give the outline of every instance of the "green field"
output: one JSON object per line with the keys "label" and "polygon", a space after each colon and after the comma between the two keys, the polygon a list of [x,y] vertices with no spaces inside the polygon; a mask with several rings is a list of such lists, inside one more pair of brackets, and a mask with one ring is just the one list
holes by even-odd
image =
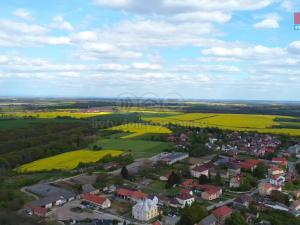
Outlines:
{"label": "green field", "polygon": [[57,155],[39,160],[26,164],[23,165],[18,168],[17,169],[18,172],[35,172],[39,171],[62,170],[70,170],[75,169],[78,165],[80,163],[87,163],[96,162],[102,158],[107,155],[117,156],[123,153],[123,151],[117,150],[103,150],[99,151],[81,150],[77,150],[79,151],[74,151]]}
{"label": "green field", "polygon": [[153,141],[134,140],[130,139],[102,139],[104,140],[100,140],[96,143],[104,149],[114,149],[127,151],[131,151],[134,158],[146,158],[162,152],[172,147],[172,143]]}
{"label": "green field", "polygon": [[[189,114],[185,114],[167,117],[144,117],[143,120],[150,122],[158,123],[162,125],[165,125],[169,123],[178,124],[178,125],[196,127],[217,127],[223,129],[242,131],[254,131],[262,133],[287,134],[294,135],[300,135],[300,129],[293,129],[289,127],[285,127],[285,122],[278,121],[278,119],[287,120],[298,119],[294,117],[282,116],[267,115],[233,114],[226,114],[204,113],[191,113]],[[291,122],[289,122],[289,126],[291,126]],[[280,126],[280,128],[277,127]]]}
{"label": "green field", "polygon": [[131,133],[133,133],[126,136],[120,137],[126,139],[144,135],[145,134],[151,133],[156,134],[168,134],[172,131],[167,128],[162,126],[158,126],[148,125],[140,123],[129,123],[124,125],[116,126],[109,129],[112,130],[127,132]]}
{"label": "green field", "polygon": [[55,123],[79,123],[84,122],[79,120],[73,119],[51,119],[51,121],[48,120],[50,119],[42,119],[38,118],[34,119],[23,119],[17,118],[19,119],[0,119],[0,130],[12,129],[19,128],[25,128],[31,126],[42,124],[45,124],[50,122]]}

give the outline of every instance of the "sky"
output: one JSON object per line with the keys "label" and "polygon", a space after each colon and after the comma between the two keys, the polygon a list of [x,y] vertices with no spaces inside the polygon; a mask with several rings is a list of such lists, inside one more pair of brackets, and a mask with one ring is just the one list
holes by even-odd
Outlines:
{"label": "sky", "polygon": [[300,30],[294,30],[294,12],[300,12],[300,2],[295,0],[50,0],[2,0],[0,7],[0,97],[134,97],[196,99],[281,100],[300,101]]}

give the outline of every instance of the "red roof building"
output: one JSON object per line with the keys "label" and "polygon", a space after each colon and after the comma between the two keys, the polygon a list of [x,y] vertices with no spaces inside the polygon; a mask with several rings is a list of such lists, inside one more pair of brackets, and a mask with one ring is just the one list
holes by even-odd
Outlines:
{"label": "red roof building", "polygon": [[112,205],[111,204],[110,200],[104,197],[88,193],[85,193],[83,196],[83,200],[91,203],[101,207],[102,208],[108,208]]}
{"label": "red roof building", "polygon": [[215,209],[212,213],[217,219],[217,220],[219,224],[223,224],[227,217],[228,218],[232,213],[232,209],[226,206],[222,206],[222,207]]}
{"label": "red roof building", "polygon": [[185,187],[191,187],[193,184],[193,180],[191,179],[187,179],[183,182],[182,183],[181,185]]}
{"label": "red roof building", "polygon": [[45,217],[48,211],[46,208],[40,207],[37,207],[33,208],[33,213],[38,216]]}
{"label": "red roof building", "polygon": [[154,221],[156,222],[152,223],[152,225],[162,225],[160,221]]}
{"label": "red roof building", "polygon": [[245,162],[241,162],[240,165],[241,169],[243,169],[253,171],[256,167],[261,161],[259,160],[251,159]]}
{"label": "red roof building", "polygon": [[136,201],[145,199],[148,195],[140,191],[135,191],[123,188],[119,188],[121,189],[117,189],[116,194],[117,196],[122,198],[128,200]]}
{"label": "red roof building", "polygon": [[272,158],[272,162],[278,164],[282,166],[287,166],[288,164],[288,162],[285,158],[281,157],[274,157],[276,158]]}

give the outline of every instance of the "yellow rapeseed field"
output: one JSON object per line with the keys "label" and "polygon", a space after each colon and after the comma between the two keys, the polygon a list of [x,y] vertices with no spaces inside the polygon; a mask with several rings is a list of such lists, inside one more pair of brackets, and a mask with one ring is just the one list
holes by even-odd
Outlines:
{"label": "yellow rapeseed field", "polygon": [[30,112],[12,113],[8,113],[4,114],[4,116],[11,117],[27,117],[44,118],[49,119],[59,117],[57,116],[63,117],[82,118],[88,118],[97,116],[110,114],[112,112],[104,112],[90,113],[78,112],[60,111],[51,111],[47,112]]}
{"label": "yellow rapeseed field", "polygon": [[111,154],[109,155],[116,156],[120,155],[124,152],[123,151],[117,150],[102,150],[98,151],[84,150],[77,150],[79,151],[74,151],[65,153],[50,157],[42,159],[26,164],[23,165],[16,169],[19,172],[35,172],[39,171],[62,170],[71,170],[77,167],[80,162],[85,163],[95,162],[99,160],[105,156]]}
{"label": "yellow rapeseed field", "polygon": [[199,127],[217,127],[223,129],[242,131],[255,131],[263,133],[285,134],[296,135],[300,135],[300,129],[280,128],[271,128],[276,125],[280,125],[283,123],[276,122],[274,118],[292,118],[294,117],[280,116],[270,115],[236,114],[227,114],[205,113],[190,113],[188,114],[166,117],[156,118],[158,117],[148,118],[142,118],[146,121],[152,122],[159,123],[163,125],[170,123],[177,124],[184,126]]}
{"label": "yellow rapeseed field", "polygon": [[116,126],[109,129],[113,130],[117,130],[130,133],[133,133],[126,136],[121,137],[123,138],[130,138],[140,136],[149,133],[167,134],[171,133],[171,129],[170,131],[168,128],[161,126],[148,125],[139,123],[128,123],[130,124],[126,124],[118,126]]}

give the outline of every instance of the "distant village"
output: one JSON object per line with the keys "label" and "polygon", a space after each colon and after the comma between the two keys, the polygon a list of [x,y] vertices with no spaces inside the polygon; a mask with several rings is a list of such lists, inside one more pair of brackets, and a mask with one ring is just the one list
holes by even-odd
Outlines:
{"label": "distant village", "polygon": [[[40,183],[27,187],[21,190],[36,199],[24,205],[22,212],[30,216],[37,216],[67,224],[89,225],[116,224],[174,225],[180,224],[215,225],[228,224],[229,219],[233,219],[242,211],[247,224],[272,224],[268,219],[260,216],[267,212],[283,212],[298,218],[300,214],[300,183],[297,165],[300,158],[300,144],[296,143],[290,146],[283,146],[281,140],[275,135],[260,134],[254,133],[227,132],[225,141],[219,134],[209,133],[204,145],[208,153],[202,156],[195,156],[188,150],[191,146],[191,137],[197,138],[197,134],[202,136],[201,131],[186,132],[171,134],[167,137],[168,141],[174,142],[176,147],[173,151],[160,153],[148,159],[141,160],[120,168],[116,165],[105,164],[106,173],[84,173],[76,176],[47,183]],[[188,217],[188,212],[194,208],[203,211],[203,215],[194,220]]]}

